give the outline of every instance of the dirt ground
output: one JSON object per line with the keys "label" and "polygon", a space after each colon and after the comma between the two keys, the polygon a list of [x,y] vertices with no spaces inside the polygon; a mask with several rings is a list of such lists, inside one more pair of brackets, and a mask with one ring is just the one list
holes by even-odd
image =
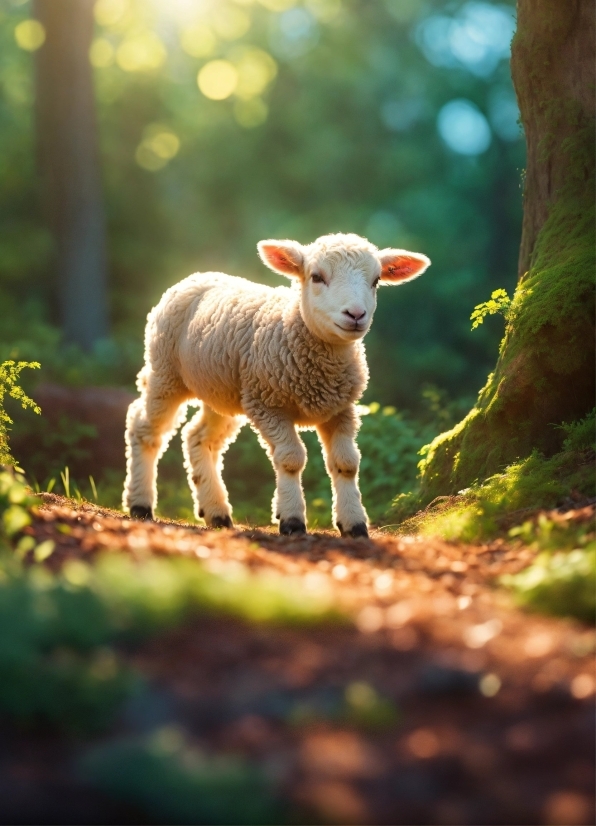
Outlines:
{"label": "dirt ground", "polygon": [[[100,551],[150,549],[152,553],[194,557],[213,570],[234,559],[253,569],[267,568],[302,577],[306,588],[331,593],[353,622],[307,628],[255,625],[223,617],[201,617],[153,638],[128,653],[133,663],[151,680],[156,706],[139,725],[179,724],[199,746],[213,752],[243,754],[275,779],[294,822],[368,824],[594,824],[594,630],[574,621],[522,612],[494,582],[499,575],[519,571],[532,560],[534,551],[499,541],[473,546],[372,531],[370,540],[345,540],[329,532],[295,539],[255,530],[211,531],[178,523],[131,521],[120,514],[46,494],[32,527],[38,542],[51,537],[58,545],[47,564],[59,567],[69,557],[88,557]],[[135,813],[112,810],[110,802],[79,787],[68,773],[68,755],[73,746],[3,731],[0,735],[1,797],[6,794],[4,822],[141,822]],[[378,726],[358,726],[324,713],[302,719],[296,710],[335,708],[347,690],[361,691],[364,683],[397,708],[396,718]],[[593,518],[594,506],[568,514],[573,519]]]}

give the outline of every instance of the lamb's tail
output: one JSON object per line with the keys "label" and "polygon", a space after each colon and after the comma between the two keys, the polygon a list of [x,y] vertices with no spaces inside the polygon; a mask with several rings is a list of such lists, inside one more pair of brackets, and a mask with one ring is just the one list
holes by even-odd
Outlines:
{"label": "lamb's tail", "polygon": [[149,365],[145,364],[139,372],[137,376],[136,382],[136,386],[138,390],[141,395],[147,388],[148,384],[149,376],[151,369]]}

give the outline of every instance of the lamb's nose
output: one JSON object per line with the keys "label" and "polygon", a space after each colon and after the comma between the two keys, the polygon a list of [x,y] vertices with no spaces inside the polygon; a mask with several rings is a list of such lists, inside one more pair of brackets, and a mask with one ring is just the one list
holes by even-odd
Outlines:
{"label": "lamb's nose", "polygon": [[366,311],[359,307],[352,307],[343,311],[344,314],[354,321],[358,322],[363,320],[366,315]]}

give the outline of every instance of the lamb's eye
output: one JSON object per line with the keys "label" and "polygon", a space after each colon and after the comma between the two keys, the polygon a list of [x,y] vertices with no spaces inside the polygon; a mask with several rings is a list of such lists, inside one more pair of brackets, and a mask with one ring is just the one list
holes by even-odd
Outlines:
{"label": "lamb's eye", "polygon": [[372,285],[372,288],[375,289],[377,288],[380,280],[380,277],[377,277],[374,281]]}
{"label": "lamb's eye", "polygon": [[325,281],[322,275],[316,272],[312,274],[311,279],[313,283],[325,283]]}

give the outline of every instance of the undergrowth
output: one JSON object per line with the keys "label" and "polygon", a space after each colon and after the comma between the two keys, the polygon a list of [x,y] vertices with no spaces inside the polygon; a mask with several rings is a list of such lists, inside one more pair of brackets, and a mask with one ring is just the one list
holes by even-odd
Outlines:
{"label": "undergrowth", "polygon": [[[415,483],[420,448],[452,417],[448,404],[437,389],[429,388],[424,399],[429,411],[424,421],[412,420],[390,406],[381,407],[377,402],[360,406],[362,424],[357,440],[362,454],[359,483],[364,503],[372,522],[382,522],[395,494],[410,490]],[[271,463],[250,427],[245,426],[224,456],[223,477],[232,503],[235,522],[256,526],[271,524],[271,503],[275,486],[274,473]],[[89,425],[65,421],[60,428],[42,429],[43,439],[34,441],[40,447],[32,453],[26,469],[32,469],[38,490],[49,490],[67,495],[61,476],[66,466],[72,467],[89,449]],[[167,518],[194,521],[192,498],[184,470],[179,433],[159,462],[157,514]],[[315,432],[300,433],[307,447],[308,460],[303,476],[309,527],[313,529],[331,527],[331,489],[320,445]],[[121,508],[124,470],[107,469],[93,481],[70,474],[71,492],[107,507]]]}
{"label": "undergrowth", "polygon": [[39,362],[31,362],[7,360],[0,364],[0,465],[13,463],[8,444],[8,429],[13,423],[5,408],[5,396],[8,395],[19,402],[23,408],[30,408],[39,414],[41,411],[39,407],[33,400],[29,398],[20,385],[20,374],[24,368],[40,368]]}
{"label": "undergrowth", "polygon": [[524,522],[524,513],[534,510],[557,507],[566,503],[573,505],[573,496],[578,502],[595,495],[594,453],[595,449],[595,410],[590,415],[580,421],[560,426],[565,435],[562,451],[547,459],[536,450],[527,458],[511,464],[503,471],[452,496],[437,497],[426,509],[414,514],[420,501],[416,492],[396,497],[390,515],[398,533],[416,532],[425,535],[439,535],[446,539],[474,542],[505,534],[512,524]]}
{"label": "undergrowth", "polygon": [[550,509],[578,508],[583,503],[595,500],[595,411],[580,421],[562,426],[565,436],[562,451],[548,459],[535,450],[528,458],[510,465],[502,472],[453,496],[438,497],[424,510],[410,516],[417,502],[417,494],[396,497],[391,515],[396,523],[402,514],[407,516],[396,529],[399,534],[437,535],[452,541],[476,542],[502,537],[511,542],[518,542],[537,551],[538,555],[531,565],[518,574],[505,577],[500,582],[512,590],[520,603],[530,608],[544,612],[571,616],[590,622],[594,620],[596,601],[596,537],[593,517],[577,521]]}

